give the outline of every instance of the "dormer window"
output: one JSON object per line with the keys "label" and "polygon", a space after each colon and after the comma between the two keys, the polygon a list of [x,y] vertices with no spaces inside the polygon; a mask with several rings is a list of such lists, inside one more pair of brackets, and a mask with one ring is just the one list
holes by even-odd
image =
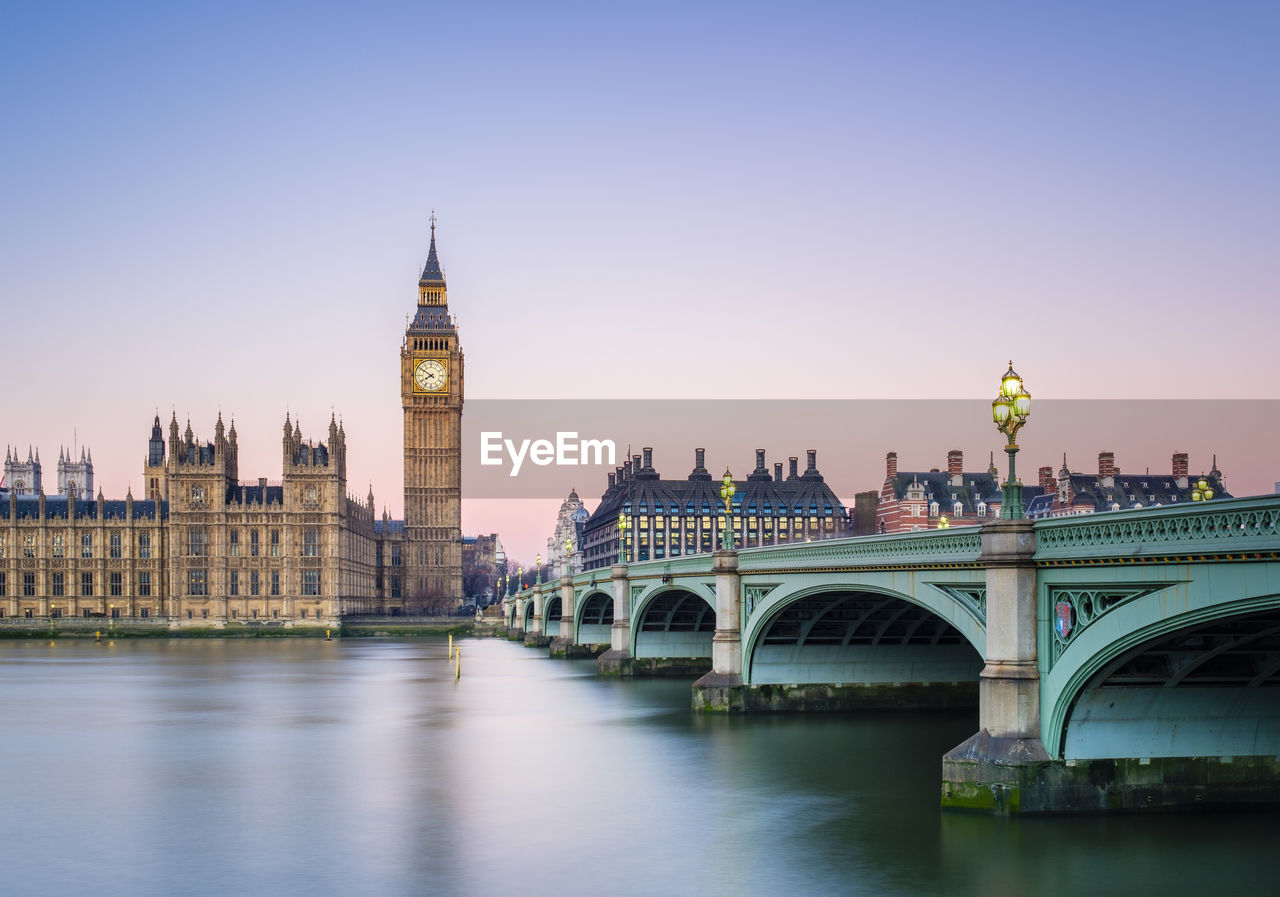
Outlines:
{"label": "dormer window", "polygon": [[937,501],[933,501],[929,503],[929,516],[934,517],[938,516],[940,511],[939,503]]}
{"label": "dormer window", "polygon": [[987,516],[987,504],[984,502],[979,502],[977,505],[977,514],[979,517],[983,517]]}

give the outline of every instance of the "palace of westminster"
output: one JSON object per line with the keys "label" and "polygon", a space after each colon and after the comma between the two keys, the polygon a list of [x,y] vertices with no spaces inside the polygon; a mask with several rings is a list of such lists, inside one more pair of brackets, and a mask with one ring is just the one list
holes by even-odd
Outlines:
{"label": "palace of westminster", "polygon": [[430,250],[418,286],[418,304],[401,346],[401,395],[404,414],[404,521],[375,517],[372,491],[364,502],[348,495],[345,431],[332,417],[325,441],[305,440],[299,424],[286,417],[282,437],[282,481],[240,480],[236,426],[225,427],[219,414],[212,442],[196,440],[189,422],[182,434],[175,413],[165,438],[158,415],[153,422],[144,470],[145,497],[108,500],[93,491],[92,455],[60,452],[57,495],[45,495],[39,454],[6,449],[4,490],[0,490],[0,615],[23,617],[87,617],[164,619],[173,627],[223,625],[329,626],[346,613],[403,614],[454,608],[462,597],[461,478],[461,419],[463,400],[463,356],[436,249],[433,218]]}

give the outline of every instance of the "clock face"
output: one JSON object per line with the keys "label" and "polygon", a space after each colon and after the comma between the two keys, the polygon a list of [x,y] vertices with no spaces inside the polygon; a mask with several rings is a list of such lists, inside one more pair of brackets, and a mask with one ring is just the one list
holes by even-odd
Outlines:
{"label": "clock face", "polygon": [[444,390],[447,380],[447,373],[445,365],[441,361],[434,359],[427,359],[418,363],[414,371],[414,382],[420,390],[427,392],[437,392]]}

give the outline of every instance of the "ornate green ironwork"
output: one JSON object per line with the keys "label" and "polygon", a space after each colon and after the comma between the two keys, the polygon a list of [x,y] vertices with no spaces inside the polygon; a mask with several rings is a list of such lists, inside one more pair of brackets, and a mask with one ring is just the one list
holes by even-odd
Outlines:
{"label": "ornate green ironwork", "polygon": [[1252,498],[1216,501],[1211,505],[1194,505],[1109,512],[1037,522],[1035,526],[1037,544],[1036,559],[1112,557],[1274,551],[1280,550],[1280,496],[1261,496]]}

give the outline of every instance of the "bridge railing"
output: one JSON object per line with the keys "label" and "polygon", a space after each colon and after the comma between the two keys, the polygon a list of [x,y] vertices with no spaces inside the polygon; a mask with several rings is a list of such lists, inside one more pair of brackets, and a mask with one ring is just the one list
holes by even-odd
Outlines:
{"label": "bridge railing", "polygon": [[980,527],[973,527],[854,537],[745,549],[739,553],[740,570],[782,566],[793,567],[828,567],[841,564],[856,566],[915,566],[927,564],[976,562],[981,550]]}
{"label": "bridge railing", "polygon": [[1064,559],[1100,559],[1135,557],[1242,554],[1280,551],[1280,494],[1165,507],[1108,512],[1039,521],[1035,524],[1037,560]]}

